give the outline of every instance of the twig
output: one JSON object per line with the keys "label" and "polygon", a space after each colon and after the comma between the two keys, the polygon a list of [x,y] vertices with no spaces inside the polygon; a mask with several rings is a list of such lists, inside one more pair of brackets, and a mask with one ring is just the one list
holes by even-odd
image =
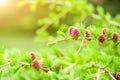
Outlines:
{"label": "twig", "polygon": [[78,77],[73,80],[80,80],[80,77]]}
{"label": "twig", "polygon": [[49,25],[52,25],[56,20],[61,18],[70,11],[68,10],[64,10],[64,11],[57,15],[57,17],[52,20],[41,28],[41,30],[45,30],[51,26]]}
{"label": "twig", "polygon": [[96,67],[103,70],[114,80],[116,80],[109,70],[96,64],[95,63],[91,65],[93,66],[91,67]]}
{"label": "twig", "polygon": [[17,61],[19,62],[16,62],[22,66],[30,66],[30,64],[29,63],[21,62]]}
{"label": "twig", "polygon": [[62,39],[56,40],[55,43],[57,43],[68,40],[71,40],[73,38],[64,38]]}
{"label": "twig", "polygon": [[113,56],[111,59],[103,68],[106,68],[113,60]]}
{"label": "twig", "polygon": [[68,66],[68,67],[64,69],[65,74],[66,73],[69,73],[76,65],[78,63],[75,63]]}
{"label": "twig", "polygon": [[0,68],[2,68],[12,63],[10,62],[12,61],[8,62],[7,63],[0,66]]}
{"label": "twig", "polygon": [[[30,64],[25,62],[18,62],[20,61],[16,62],[22,66],[30,66]],[[43,67],[40,68],[40,69],[46,72],[50,71],[51,69]]]}
{"label": "twig", "polygon": [[96,80],[99,80],[100,74],[100,68],[99,67],[97,74],[97,76]]}
{"label": "twig", "polygon": [[76,54],[80,54],[79,53],[83,45],[85,38],[83,37],[79,48],[77,52],[76,53]]}
{"label": "twig", "polygon": [[[120,23],[110,20],[105,20],[107,23],[120,27]],[[89,16],[93,17],[93,18],[98,20],[102,20],[102,18],[98,15],[96,14],[92,14]]]}
{"label": "twig", "polygon": [[[87,77],[96,77],[97,73],[92,73],[94,74],[87,75]],[[100,74],[103,74],[105,72],[100,72]]]}
{"label": "twig", "polygon": [[41,68],[40,69],[46,72],[51,71],[53,71],[49,68],[43,68],[45,67]]}
{"label": "twig", "polygon": [[111,73],[112,72],[107,71],[108,75],[109,74],[113,80],[116,80],[114,77]]}
{"label": "twig", "polygon": [[116,26],[119,26],[120,28],[120,23],[114,21],[108,20],[107,21],[107,22]]}
{"label": "twig", "polygon": [[[64,39],[59,39],[55,41],[54,42],[54,43],[58,43],[63,41],[72,40],[74,38],[62,38]],[[92,37],[80,37],[77,39],[84,39],[82,38],[87,39],[92,39]]]}

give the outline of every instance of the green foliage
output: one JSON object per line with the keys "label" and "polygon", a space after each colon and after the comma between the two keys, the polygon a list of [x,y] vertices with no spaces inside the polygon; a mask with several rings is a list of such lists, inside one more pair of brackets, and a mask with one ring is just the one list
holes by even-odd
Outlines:
{"label": "green foliage", "polygon": [[[91,4],[88,3],[87,0],[64,0],[52,1],[54,2],[47,0],[34,0],[32,1],[34,2],[29,4],[30,11],[34,13],[37,9],[37,7],[43,5],[41,6],[46,5],[49,7],[48,10],[49,12],[46,18],[40,19],[36,22],[40,27],[36,32],[36,36],[35,40],[37,41],[41,41],[40,46],[42,46],[43,47],[36,51],[35,52],[37,59],[43,62],[44,66],[38,70],[35,70],[31,65],[32,61],[29,52],[32,52],[30,51],[24,51],[17,49],[12,49],[0,48],[0,80],[53,80],[91,80],[96,79],[98,71],[98,68],[100,69],[100,79],[98,80],[109,80],[113,79],[111,77],[104,69],[106,69],[110,71],[110,73],[115,72],[113,71],[118,72],[120,68],[120,48],[119,50],[120,45],[120,41],[114,42],[111,39],[113,31],[114,32],[118,32],[120,35],[120,24],[115,21],[120,21],[120,17],[118,14],[114,19],[107,11],[107,14],[101,6],[97,6],[97,8],[96,8]],[[72,38],[67,32],[69,26],[74,26],[78,28],[80,32],[80,35],[79,35],[77,40],[73,40]],[[98,38],[101,33],[101,29],[104,27],[108,28],[106,35],[107,40],[103,43],[98,42],[97,38]],[[91,40],[87,39],[86,38],[83,42],[83,39],[85,35],[85,31],[86,29],[90,30],[91,34]],[[24,0],[22,2],[17,5],[20,7],[24,5],[25,5]],[[92,66],[91,63],[96,63],[97,67]],[[45,69],[50,69],[46,72]],[[102,68],[101,68],[98,66],[102,66]]]}
{"label": "green foliage", "polygon": [[[112,72],[114,71],[118,71],[120,69],[119,65],[119,58],[120,54],[119,47],[119,42],[117,43],[107,41],[103,44],[98,43],[97,40],[92,40],[88,42],[84,43],[84,44],[81,50],[77,56],[76,53],[76,52],[79,46],[78,43],[80,43],[80,40],[75,41],[71,40],[73,41],[69,41],[65,46],[61,46],[57,45],[55,47],[47,49],[49,51],[41,51],[40,49],[39,53],[37,50],[36,54],[39,59],[39,60],[43,60],[45,67],[53,69],[51,71],[45,72],[42,70],[37,71],[33,68],[30,66],[20,66],[22,65],[18,62],[22,62],[26,63],[31,64],[31,59],[29,54],[18,49],[14,49],[8,50],[3,48],[1,49],[2,51],[1,55],[5,56],[3,58],[1,57],[0,67],[1,79],[2,80],[8,78],[8,77],[12,79],[19,80],[33,79],[38,80],[60,80],[91,80],[95,78],[97,74],[97,69],[99,68],[95,68],[90,65],[91,62],[95,62],[101,66],[105,66],[107,68]],[[100,76],[100,80],[105,79],[111,79],[111,77],[105,73],[101,73]],[[63,66],[63,69],[59,69],[60,66]],[[95,30],[100,30],[99,28],[95,28]],[[89,29],[93,30],[91,28]],[[103,72],[102,69],[101,72]],[[95,32],[98,33],[100,32]],[[89,26],[91,27],[93,26]],[[9,62],[10,60],[10,64]],[[111,30],[110,31],[111,33]],[[94,34],[93,35],[94,37]],[[7,66],[4,66],[5,65]]]}

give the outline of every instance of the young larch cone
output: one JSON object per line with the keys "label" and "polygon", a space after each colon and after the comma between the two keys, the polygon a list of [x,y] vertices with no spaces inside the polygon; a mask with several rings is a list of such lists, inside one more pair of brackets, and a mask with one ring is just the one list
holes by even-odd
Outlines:
{"label": "young larch cone", "polygon": [[113,32],[112,36],[112,40],[115,41],[117,41],[119,38],[119,34],[117,32]]}
{"label": "young larch cone", "polygon": [[72,36],[78,36],[80,33],[79,29],[78,29],[73,26],[71,26],[70,28],[69,26],[68,33],[69,34]]}
{"label": "young larch cone", "polygon": [[105,36],[106,35],[102,34],[98,37],[98,41],[102,43],[106,40]]}
{"label": "young larch cone", "polygon": [[34,59],[31,64],[32,67],[38,70],[40,68],[44,65],[41,63],[36,59]]}
{"label": "young larch cone", "polygon": [[88,30],[86,30],[86,37],[91,37],[91,32]]}
{"label": "young larch cone", "polygon": [[31,52],[30,55],[32,59],[32,60],[36,59],[36,56],[34,52]]}
{"label": "young larch cone", "polygon": [[103,34],[107,34],[106,33],[108,29],[109,28],[103,28],[102,31]]}

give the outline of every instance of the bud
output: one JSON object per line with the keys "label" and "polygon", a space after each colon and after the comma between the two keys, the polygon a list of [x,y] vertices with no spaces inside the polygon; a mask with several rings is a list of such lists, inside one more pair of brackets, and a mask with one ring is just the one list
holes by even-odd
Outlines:
{"label": "bud", "polygon": [[103,34],[106,34],[106,31],[109,29],[107,28],[103,28],[102,31]]}
{"label": "bud", "polygon": [[78,36],[80,33],[78,29],[73,29],[72,32],[72,36]]}
{"label": "bud", "polygon": [[68,34],[70,34],[72,36],[78,36],[80,33],[78,29],[72,26],[68,29]]}
{"label": "bud", "polygon": [[43,64],[42,64],[36,59],[35,58],[32,62],[31,66],[36,69],[37,69],[37,70],[43,66]]}
{"label": "bud", "polygon": [[106,40],[105,36],[106,35],[102,34],[98,37],[98,41],[102,43]]}
{"label": "bud", "polygon": [[117,41],[119,38],[119,34],[117,32],[113,32],[112,36],[112,40],[115,41]]}
{"label": "bud", "polygon": [[88,30],[86,30],[86,37],[90,37],[91,35],[90,31]]}
{"label": "bud", "polygon": [[68,30],[68,34],[72,35],[70,34],[72,34],[72,30],[75,28],[72,26],[70,26]]}
{"label": "bud", "polygon": [[116,72],[111,72],[112,76],[117,80],[120,80],[120,72],[114,73]]}
{"label": "bud", "polygon": [[32,52],[30,53],[32,60],[36,59],[36,56],[34,52]]}

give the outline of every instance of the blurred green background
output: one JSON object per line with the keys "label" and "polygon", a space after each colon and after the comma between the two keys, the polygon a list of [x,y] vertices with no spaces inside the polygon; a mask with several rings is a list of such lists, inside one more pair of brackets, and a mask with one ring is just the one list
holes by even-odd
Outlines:
{"label": "blurred green background", "polygon": [[[48,17],[48,15],[50,12],[49,8],[55,5],[54,4],[54,3],[51,2],[58,2],[56,5],[61,5],[59,4],[60,1],[64,2],[64,0],[45,0],[39,0],[39,3],[38,2],[36,3],[37,0],[0,0],[0,46],[4,46],[10,48],[30,49],[37,49],[40,44],[35,42],[36,41],[35,39],[37,32],[37,30],[41,28],[42,26],[37,22],[42,19]],[[86,4],[91,4],[95,7],[99,5],[103,7],[105,10],[105,12],[109,12],[112,16],[113,17],[114,17],[120,13],[120,0],[83,0],[84,3],[84,1],[89,2]],[[70,15],[66,16],[66,18],[62,20],[61,19],[61,23],[66,23],[68,26],[73,24],[75,22],[71,20],[76,14],[71,16]],[[52,27],[52,26],[46,30],[48,31],[47,32],[51,34],[49,35],[54,35],[54,34],[58,29],[58,27]],[[65,0],[66,1],[72,1],[76,2],[80,0]],[[42,35],[40,39],[38,37],[37,41],[42,41]],[[53,4],[52,6],[50,5]],[[81,7],[80,5],[79,7]]]}

